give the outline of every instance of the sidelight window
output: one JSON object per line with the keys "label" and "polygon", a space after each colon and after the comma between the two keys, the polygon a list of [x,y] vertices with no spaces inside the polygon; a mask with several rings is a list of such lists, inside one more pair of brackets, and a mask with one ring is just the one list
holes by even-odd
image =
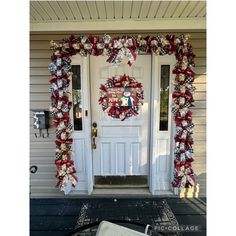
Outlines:
{"label": "sidelight window", "polygon": [[73,72],[72,79],[72,89],[73,107],[73,111],[74,129],[76,131],[81,131],[82,129],[82,109],[81,90],[81,66],[79,65],[72,65],[72,74]]}
{"label": "sidelight window", "polygon": [[169,99],[170,81],[170,65],[161,65],[161,69],[160,74],[161,72],[160,87],[160,117],[159,130],[162,131],[168,131],[168,127],[169,111]]}

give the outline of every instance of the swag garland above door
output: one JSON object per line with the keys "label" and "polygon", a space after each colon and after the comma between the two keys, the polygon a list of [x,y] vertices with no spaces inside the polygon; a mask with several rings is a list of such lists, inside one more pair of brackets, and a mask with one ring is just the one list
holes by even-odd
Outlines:
{"label": "swag garland above door", "polygon": [[191,107],[193,107],[193,95],[195,88],[193,85],[195,75],[192,69],[194,66],[194,55],[192,47],[188,42],[189,35],[179,35],[181,36],[169,35],[163,36],[161,35],[144,37],[139,35],[117,37],[113,38],[106,34],[102,37],[94,36],[82,36],[76,37],[72,35],[58,43],[51,41],[51,49],[53,53],[49,67],[50,72],[52,76],[50,81],[51,85],[50,89],[51,93],[51,106],[50,108],[54,126],[56,127],[56,158],[55,162],[57,169],[58,186],[63,192],[67,193],[71,185],[75,187],[78,181],[72,158],[71,160],[72,153],[71,146],[73,141],[71,137],[73,130],[73,126],[69,114],[72,103],[69,99],[68,92],[71,73],[71,61],[70,57],[78,53],[82,56],[92,55],[95,56],[107,56],[107,63],[118,64],[126,57],[130,66],[134,63],[138,54],[148,53],[156,55],[170,55],[174,53],[176,58],[176,64],[172,74],[176,75],[173,82],[174,86],[172,97],[172,111],[174,120],[176,125],[175,144],[174,177],[172,183],[172,187],[187,188],[194,185],[195,177],[192,167],[193,155],[192,140],[193,128]]}

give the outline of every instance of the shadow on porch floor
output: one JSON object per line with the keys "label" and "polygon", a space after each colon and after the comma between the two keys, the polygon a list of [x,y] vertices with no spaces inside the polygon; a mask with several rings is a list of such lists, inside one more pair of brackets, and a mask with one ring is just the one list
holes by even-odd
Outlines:
{"label": "shadow on porch floor", "polygon": [[[91,205],[104,204],[108,204],[115,199],[113,198],[95,198],[90,198],[84,199],[80,198],[76,199],[30,199],[30,236],[65,236],[69,232],[74,229],[78,223],[78,218],[82,208],[85,203],[89,203]],[[198,236],[202,236],[206,235],[206,198],[179,199],[181,198],[150,198],[132,198],[132,201],[145,201],[146,203],[151,202],[159,202],[165,199],[174,214],[180,226],[181,225],[195,225],[200,226],[202,232],[196,232],[182,233],[183,236],[191,236],[189,235]],[[119,197],[116,199],[124,204],[130,202],[131,198],[125,198]],[[138,211],[137,207],[135,207],[135,211]],[[155,216],[152,215],[153,219],[155,220]],[[152,213],[150,207],[150,214],[154,214]],[[93,214],[92,208],[90,212]],[[142,218],[141,214],[138,216]]]}

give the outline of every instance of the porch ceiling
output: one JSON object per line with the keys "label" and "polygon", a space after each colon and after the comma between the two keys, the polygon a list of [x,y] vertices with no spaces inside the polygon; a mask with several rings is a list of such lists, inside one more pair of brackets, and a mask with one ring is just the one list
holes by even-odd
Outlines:
{"label": "porch ceiling", "polygon": [[30,0],[30,27],[31,31],[91,31],[89,30],[102,31],[107,30],[107,31],[136,29],[143,30],[174,30],[189,29],[198,30],[206,29],[206,1],[138,1],[103,1],[99,0],[93,1],[40,1]]}

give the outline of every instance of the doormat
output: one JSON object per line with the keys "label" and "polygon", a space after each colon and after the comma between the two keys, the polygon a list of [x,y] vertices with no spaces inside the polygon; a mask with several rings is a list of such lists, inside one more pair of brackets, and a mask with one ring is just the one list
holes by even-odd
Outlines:
{"label": "doormat", "polygon": [[[75,229],[77,229],[88,224],[92,224],[103,220],[116,222],[117,221],[127,222],[127,225],[121,223],[121,225],[131,228],[135,230],[144,232],[143,227],[141,228],[137,226],[133,227],[134,223],[146,225],[150,224],[154,230],[160,228],[160,226],[177,226],[179,225],[176,218],[171,209],[165,200],[139,199],[94,199],[83,204],[80,211],[78,219],[76,224]],[[155,230],[153,231],[152,235],[183,235],[178,232],[164,232],[160,234],[155,234]],[[128,222],[132,223],[132,227],[128,226]]]}

